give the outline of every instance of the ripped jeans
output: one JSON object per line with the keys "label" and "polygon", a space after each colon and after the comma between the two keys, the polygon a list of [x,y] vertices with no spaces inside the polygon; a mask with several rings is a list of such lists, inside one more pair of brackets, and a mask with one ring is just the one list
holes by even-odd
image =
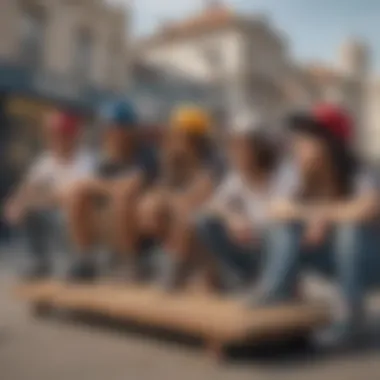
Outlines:
{"label": "ripped jeans", "polygon": [[27,254],[31,260],[42,263],[46,263],[51,260],[55,249],[62,249],[66,250],[68,248],[67,229],[65,223],[65,218],[63,214],[57,210],[34,210],[27,213],[23,225],[23,232],[25,240]]}
{"label": "ripped jeans", "polygon": [[376,251],[376,236],[372,227],[368,225],[343,224],[335,227],[320,247],[309,249],[305,248],[302,243],[304,228],[298,224],[285,224],[273,226],[268,236],[266,251],[267,257],[260,285],[264,300],[271,302],[283,300],[291,297],[296,286],[299,274],[305,267],[316,269],[328,276],[336,276],[343,302],[347,308],[348,312],[358,312],[363,308],[364,298],[367,287],[374,285],[377,281],[380,273],[380,261]]}
{"label": "ripped jeans", "polygon": [[205,246],[212,257],[222,281],[227,283],[229,278],[235,278],[235,284],[243,285],[257,278],[261,265],[262,253],[261,244],[254,246],[242,246],[233,241],[229,235],[224,223],[219,217],[210,215],[206,216],[202,215],[196,222],[196,234],[199,241]]}

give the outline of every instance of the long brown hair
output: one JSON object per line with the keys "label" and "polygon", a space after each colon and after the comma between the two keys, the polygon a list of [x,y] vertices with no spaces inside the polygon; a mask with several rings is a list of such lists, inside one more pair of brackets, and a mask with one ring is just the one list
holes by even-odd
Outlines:
{"label": "long brown hair", "polygon": [[258,169],[264,173],[269,173],[275,169],[279,161],[279,153],[273,141],[269,137],[262,133],[255,131],[247,136],[248,142],[255,161],[255,165],[257,165]]}
{"label": "long brown hair", "polygon": [[[325,144],[328,157],[326,158],[331,162],[332,174],[334,182],[333,185],[336,189],[335,197],[340,198],[348,197],[353,191],[355,175],[358,169],[359,165],[358,161],[350,149],[345,145],[336,140],[331,139],[329,140],[325,140]],[[311,199],[317,194],[320,187],[320,183],[317,183],[318,180],[311,172],[310,175],[304,175],[303,182],[298,196],[303,199]]]}

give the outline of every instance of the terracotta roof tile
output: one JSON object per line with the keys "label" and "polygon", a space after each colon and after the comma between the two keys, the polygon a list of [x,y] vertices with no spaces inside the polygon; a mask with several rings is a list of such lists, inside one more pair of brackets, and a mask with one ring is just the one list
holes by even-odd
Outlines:
{"label": "terracotta roof tile", "polygon": [[212,6],[193,16],[178,22],[169,23],[165,25],[155,34],[144,39],[139,43],[139,47],[151,46],[162,41],[172,40],[173,39],[190,37],[200,33],[206,33],[221,28],[223,28],[232,24],[238,20],[237,14],[230,8],[224,5],[217,4]]}
{"label": "terracotta roof tile", "polygon": [[169,29],[177,32],[188,31],[202,27],[206,26],[209,27],[216,27],[227,24],[235,19],[236,14],[229,8],[225,6],[219,5],[215,5],[205,10],[199,14],[187,19],[172,25]]}

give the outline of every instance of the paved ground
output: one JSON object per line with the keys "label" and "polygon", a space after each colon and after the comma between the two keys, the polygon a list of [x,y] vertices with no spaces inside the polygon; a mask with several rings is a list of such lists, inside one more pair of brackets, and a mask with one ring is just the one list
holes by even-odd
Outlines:
{"label": "paved ground", "polygon": [[373,336],[374,343],[363,352],[340,355],[304,354],[288,360],[264,360],[235,361],[228,364],[218,365],[207,358],[202,349],[154,340],[147,337],[131,335],[102,327],[93,327],[56,320],[34,320],[24,305],[14,300],[10,295],[10,289],[14,278],[8,269],[1,269],[0,277],[0,380],[7,380],[136,380],[147,380],[154,379],[171,380],[232,379],[236,380],[269,379],[293,380],[304,379],[310,380],[334,378],[348,380],[356,380],[362,378],[366,380],[380,379],[380,350],[376,349],[378,339],[374,329]]}

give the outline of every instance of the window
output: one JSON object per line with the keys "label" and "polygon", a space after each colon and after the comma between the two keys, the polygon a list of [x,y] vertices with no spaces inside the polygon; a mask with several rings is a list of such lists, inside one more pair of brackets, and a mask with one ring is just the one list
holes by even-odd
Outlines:
{"label": "window", "polygon": [[88,82],[90,78],[91,74],[91,69],[93,49],[93,39],[91,34],[88,30],[84,29],[80,29],[76,34],[74,44],[75,44],[74,53],[74,75],[77,80],[84,82]]}
{"label": "window", "polygon": [[124,44],[123,36],[119,34],[119,33],[116,29],[109,34],[108,38],[108,42],[106,46],[105,46],[107,54],[105,65],[105,78],[107,87],[112,88],[118,88],[122,85],[121,80],[125,80],[120,78],[123,76],[122,67]]}
{"label": "window", "polygon": [[43,64],[45,43],[46,27],[46,19],[43,11],[40,8],[28,7],[24,8],[23,15],[21,19],[21,44],[20,42],[21,57],[22,61],[27,65],[33,68],[40,68]]}
{"label": "window", "polygon": [[107,79],[107,85],[112,88],[117,84],[118,74],[120,70],[120,62],[119,58],[120,54],[120,48],[116,45],[118,44],[110,44],[107,56],[107,66],[106,71],[107,71],[106,75]]}

